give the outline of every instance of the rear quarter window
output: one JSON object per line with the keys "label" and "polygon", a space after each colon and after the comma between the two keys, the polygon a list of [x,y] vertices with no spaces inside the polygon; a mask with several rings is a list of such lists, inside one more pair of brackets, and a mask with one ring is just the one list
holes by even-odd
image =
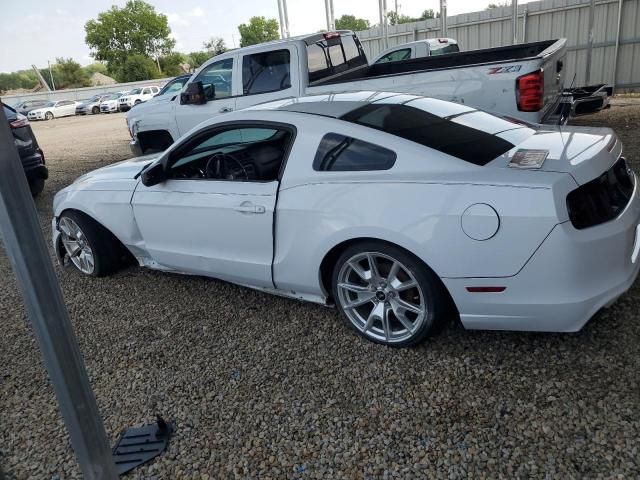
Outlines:
{"label": "rear quarter window", "polygon": [[317,171],[369,171],[388,170],[395,164],[396,156],[395,152],[383,147],[361,140],[335,133],[328,133],[322,138],[313,162],[313,168]]}

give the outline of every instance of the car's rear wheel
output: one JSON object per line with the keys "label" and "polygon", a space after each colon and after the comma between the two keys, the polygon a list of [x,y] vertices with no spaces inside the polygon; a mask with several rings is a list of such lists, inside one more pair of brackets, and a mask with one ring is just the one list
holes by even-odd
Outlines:
{"label": "car's rear wheel", "polygon": [[52,120],[54,117],[53,113],[51,112],[46,112],[45,116],[45,120]]}
{"label": "car's rear wheel", "polygon": [[372,241],[359,243],[346,249],[337,261],[333,271],[332,284],[333,296],[337,306],[349,325],[367,339],[377,343],[398,347],[405,347],[419,343],[440,326],[446,304],[441,285],[436,275],[418,259],[400,248],[381,242]]}
{"label": "car's rear wheel", "polygon": [[35,197],[41,193],[43,191],[45,183],[45,179],[41,178],[36,178],[29,181],[29,185],[32,196]]}
{"label": "car's rear wheel", "polygon": [[73,211],[67,211],[62,214],[59,221],[59,228],[63,245],[66,253],[75,267],[84,274],[97,277],[107,275],[122,267],[120,243],[108,230],[91,218],[79,212]]}
{"label": "car's rear wheel", "polygon": [[92,114],[98,114],[100,113],[100,109],[97,107],[93,107],[92,110]]}

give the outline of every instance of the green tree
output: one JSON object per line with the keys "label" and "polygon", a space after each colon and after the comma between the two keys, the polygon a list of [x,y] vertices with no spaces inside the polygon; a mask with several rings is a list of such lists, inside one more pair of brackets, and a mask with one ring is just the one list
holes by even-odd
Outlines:
{"label": "green tree", "polygon": [[490,3],[485,9],[485,10],[489,10],[497,8],[505,7],[510,5],[510,3],[506,2],[501,2],[497,3]]}
{"label": "green tree", "polygon": [[370,25],[368,20],[360,18],[357,18],[353,15],[348,15],[344,14],[339,18],[335,20],[336,29],[343,30],[361,31],[368,29]]}
{"label": "green tree", "polygon": [[188,62],[193,69],[200,67],[203,63],[210,59],[213,56],[209,52],[205,51],[201,51],[199,52],[192,52],[188,54]]}
{"label": "green tree", "polygon": [[91,64],[84,67],[83,68],[89,77],[95,73],[97,72],[106,75],[108,75],[108,70],[106,64],[105,64],[101,62],[95,62]]}
{"label": "green tree", "polygon": [[279,25],[276,19],[267,19],[262,16],[255,16],[250,19],[248,24],[242,24],[238,26],[238,29],[241,37],[240,42],[240,47],[243,47],[279,39]]}
{"label": "green tree", "polygon": [[161,72],[163,76],[176,76],[185,73],[181,65],[188,62],[186,56],[180,53],[174,52],[159,58],[160,68],[161,66]]}
{"label": "green tree", "polygon": [[116,76],[119,81],[124,82],[138,81],[147,80],[160,77],[160,73],[155,62],[148,57],[140,54],[133,54],[126,59]]}
{"label": "green tree", "polygon": [[224,39],[219,37],[212,37],[210,40],[203,42],[203,46],[206,52],[211,56],[215,56],[223,53],[227,51],[227,48]]}
{"label": "green tree", "polygon": [[171,32],[166,15],[156,13],[155,8],[142,0],[129,0],[123,8],[113,6],[110,10],[100,13],[97,19],[89,20],[85,25],[86,36],[85,41],[92,50],[92,55],[96,60],[107,62],[109,71],[121,71],[130,55],[141,55],[148,58],[155,58],[170,53],[175,45],[175,41],[169,37]]}
{"label": "green tree", "polygon": [[420,21],[428,19],[439,18],[440,14],[435,12],[431,9],[427,9],[429,10],[424,10],[420,16],[416,18],[401,14],[398,14],[394,11],[388,13],[387,16],[391,25],[395,25]]}
{"label": "green tree", "polygon": [[70,58],[57,58],[55,68],[56,85],[56,89],[85,87],[90,85],[89,77],[81,65]]}

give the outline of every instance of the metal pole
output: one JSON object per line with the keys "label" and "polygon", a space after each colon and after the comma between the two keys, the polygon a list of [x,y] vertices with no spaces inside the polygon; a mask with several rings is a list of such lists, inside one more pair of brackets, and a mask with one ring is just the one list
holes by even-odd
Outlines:
{"label": "metal pole", "polygon": [[623,0],[619,0],[618,5],[618,14],[617,23],[616,38],[614,58],[613,71],[613,77],[611,82],[612,86],[612,95],[615,91],[617,76],[617,70],[618,56],[620,36],[621,24],[622,9],[623,5]]}
{"label": "metal pole", "polygon": [[384,47],[386,50],[389,46],[388,20],[387,15],[387,0],[382,0],[383,18],[384,43]]}
{"label": "metal pole", "polygon": [[522,37],[522,43],[526,43],[527,22],[528,12],[527,6],[525,4],[523,15]]}
{"label": "metal pole", "polygon": [[285,26],[285,32],[286,38],[290,38],[290,33],[288,15],[286,0],[282,0],[284,18]]}
{"label": "metal pole", "polygon": [[335,22],[335,18],[334,9],[333,0],[329,0],[330,20],[331,26],[331,30],[335,30],[336,29]]}
{"label": "metal pole", "polygon": [[330,13],[329,0],[325,0],[325,13],[326,17],[327,31],[331,31],[332,30],[331,26]]}
{"label": "metal pole", "polygon": [[55,91],[55,85],[52,73],[52,69],[51,66],[50,61],[48,61],[48,65],[50,76],[52,86],[52,90]]}
{"label": "metal pole", "polygon": [[447,5],[446,0],[440,0],[440,8],[441,30],[441,36],[446,38],[447,36]]}
{"label": "metal pole", "polygon": [[284,22],[281,0],[277,0],[278,5],[278,9],[280,26],[280,31],[281,39],[285,39]]}
{"label": "metal pole", "polygon": [[20,286],[28,314],[59,404],[83,478],[89,480],[114,480],[118,478],[104,428],[89,381],[82,357],[64,302],[43,236],[36,211],[6,118],[4,109],[0,108],[0,230],[6,251]]}
{"label": "metal pole", "polygon": [[595,0],[591,0],[590,7],[589,15],[588,34],[588,46],[585,71],[585,85],[589,86],[590,80],[590,76],[592,56],[593,43],[594,35],[594,24],[595,4]]}
{"label": "metal pole", "polygon": [[512,44],[514,45],[518,44],[518,0],[512,0]]}

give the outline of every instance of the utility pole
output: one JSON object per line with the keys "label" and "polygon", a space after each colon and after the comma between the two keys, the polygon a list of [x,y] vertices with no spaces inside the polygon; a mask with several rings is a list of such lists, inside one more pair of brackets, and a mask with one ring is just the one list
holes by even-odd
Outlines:
{"label": "utility pole", "polygon": [[447,5],[446,0],[440,0],[440,9],[441,31],[441,36],[446,38],[447,36]]}
{"label": "utility pole", "polygon": [[290,33],[288,15],[286,0],[282,0],[284,18],[285,26],[285,32],[286,38],[290,38]]}
{"label": "utility pole", "polygon": [[84,480],[116,480],[118,476],[105,431],[89,381],[80,349],[74,333],[45,241],[35,207],[4,111],[0,108],[0,233],[24,300],[34,335],[39,345],[47,372],[57,398],[60,412],[64,420]]}
{"label": "utility pole", "polygon": [[592,56],[593,43],[594,35],[594,26],[595,4],[595,0],[591,0],[589,13],[588,36],[588,45],[586,62],[585,73],[585,85],[589,85],[590,81],[590,76]]}
{"label": "utility pole", "polygon": [[52,87],[52,90],[55,91],[55,86],[53,77],[52,73],[52,69],[51,66],[50,61],[48,61],[48,65],[50,76],[51,83]]}
{"label": "utility pole", "polygon": [[518,43],[518,0],[512,0],[512,44],[515,45]]}
{"label": "utility pole", "polygon": [[281,39],[287,38],[285,36],[284,22],[283,11],[281,0],[277,0],[279,17],[280,31],[280,33]]}

